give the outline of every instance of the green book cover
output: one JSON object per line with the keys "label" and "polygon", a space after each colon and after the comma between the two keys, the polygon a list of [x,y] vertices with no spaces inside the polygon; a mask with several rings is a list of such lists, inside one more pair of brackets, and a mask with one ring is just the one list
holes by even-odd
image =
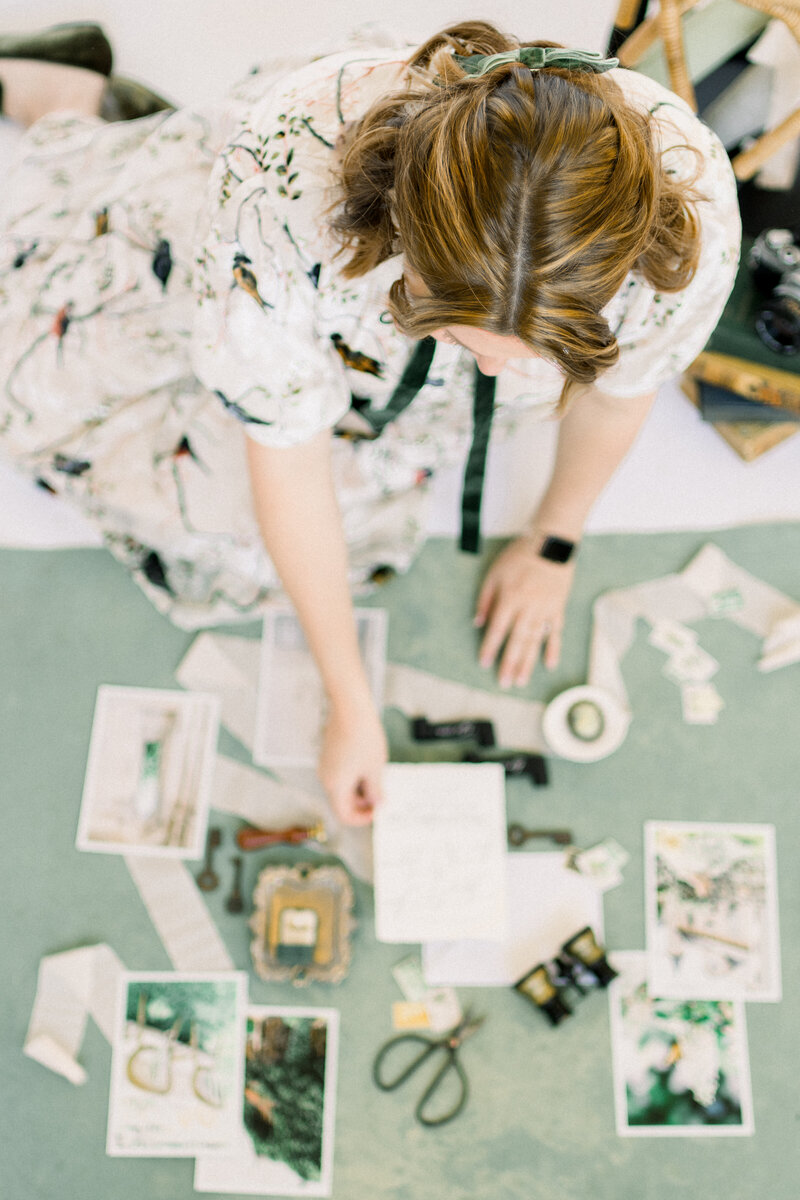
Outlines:
{"label": "green book cover", "polygon": [[752,239],[743,239],[741,260],[734,287],[719,322],[705,347],[705,351],[742,359],[800,376],[800,355],[789,355],[777,353],[765,345],[759,337],[755,328],[755,315],[767,298],[755,288],[747,261]]}

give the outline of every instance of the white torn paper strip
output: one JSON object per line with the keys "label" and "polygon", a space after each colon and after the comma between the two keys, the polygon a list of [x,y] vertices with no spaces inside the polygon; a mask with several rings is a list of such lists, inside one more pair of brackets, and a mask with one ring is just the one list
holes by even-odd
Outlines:
{"label": "white torn paper strip", "polygon": [[416,668],[391,663],[386,666],[385,706],[397,708],[410,717],[423,715],[434,722],[458,719],[488,719],[493,723],[499,746],[528,752],[541,753],[548,751],[540,729],[544,707],[541,703],[500,695],[447,680]]}
{"label": "white torn paper strip", "polygon": [[723,614],[725,618],[763,639],[762,656],[757,665],[760,670],[768,670],[800,660],[800,604],[735,564],[714,543],[707,543],[683,571],[623,589],[606,592],[595,601],[593,613],[594,620],[589,660],[588,682],[612,693],[627,708],[629,700],[619,665],[635,639],[637,619],[642,618],[654,627],[669,621],[687,625],[711,615],[720,616],[716,597],[725,592],[738,591],[742,603]]}
{"label": "white torn paper strip", "polygon": [[102,943],[46,956],[40,961],[35,1000],[23,1048],[24,1054],[77,1085],[86,1081],[86,1070],[76,1059],[82,1044],[88,1017],[92,1017],[105,1038],[111,1042],[113,1030],[119,981],[125,969],[124,964],[107,944]]}
{"label": "white torn paper strip", "polygon": [[175,673],[176,680],[187,690],[215,693],[221,698],[221,723],[251,751],[254,739],[260,648],[259,640],[233,635],[201,633],[194,640]]}
{"label": "white torn paper strip", "polygon": [[334,820],[329,804],[313,771],[297,769],[289,772],[293,782],[272,780],[262,772],[218,754],[215,775],[215,791],[212,804],[216,810],[238,816],[259,828],[277,829],[310,825],[321,820],[329,837],[323,849],[338,856],[357,877],[369,882],[373,879],[371,832],[366,828],[341,826]]}
{"label": "white torn paper strip", "polygon": [[189,870],[181,860],[145,858],[127,855],[124,860],[174,968],[179,971],[194,972],[232,970],[234,964]]}

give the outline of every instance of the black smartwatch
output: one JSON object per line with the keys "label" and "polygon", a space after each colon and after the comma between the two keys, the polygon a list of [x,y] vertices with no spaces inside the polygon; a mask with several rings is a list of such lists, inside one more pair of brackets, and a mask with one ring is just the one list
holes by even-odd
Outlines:
{"label": "black smartwatch", "polygon": [[556,536],[544,535],[542,542],[537,552],[540,557],[553,562],[563,564],[569,561],[576,549],[576,543]]}

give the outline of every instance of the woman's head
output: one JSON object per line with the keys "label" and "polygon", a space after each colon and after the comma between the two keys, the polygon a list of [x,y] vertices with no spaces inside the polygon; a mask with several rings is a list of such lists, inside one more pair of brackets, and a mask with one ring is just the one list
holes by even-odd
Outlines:
{"label": "woman's head", "polygon": [[514,339],[559,365],[572,381],[589,382],[618,358],[616,340],[600,313],[633,268],[662,290],[678,290],[690,280],[697,254],[697,228],[687,187],[674,184],[662,169],[647,115],[630,106],[611,76],[549,68],[533,72],[518,62],[499,65],[482,76],[468,76],[452,55],[492,54],[518,47],[518,42],[479,21],[449,30],[427,42],[411,60],[411,90],[379,100],[349,133],[342,161],[342,198],[334,225],[352,253],[344,273],[358,276],[399,251],[425,288],[410,288],[402,278],[391,288],[390,309],[401,330],[417,338],[448,326],[470,327]]}

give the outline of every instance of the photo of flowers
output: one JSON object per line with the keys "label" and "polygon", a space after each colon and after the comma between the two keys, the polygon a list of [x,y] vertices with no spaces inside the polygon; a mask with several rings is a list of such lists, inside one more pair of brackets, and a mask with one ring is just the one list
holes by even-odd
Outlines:
{"label": "photo of flowers", "polygon": [[338,1012],[328,1009],[252,1006],[248,1009],[243,1092],[243,1124],[232,1156],[197,1159],[194,1184],[196,1191],[289,1196],[330,1196],[332,1187],[338,1032]]}
{"label": "photo of flowers", "polygon": [[240,1101],[243,1075],[243,1043],[247,977],[244,972],[226,972],[205,975],[168,972],[139,973],[127,972],[123,975],[113,1044],[107,1146],[109,1156],[189,1156],[227,1153],[241,1127]]}
{"label": "photo of flowers", "polygon": [[609,988],[616,1126],[618,1136],[748,1136],[754,1131],[744,1007],[740,1001],[653,999],[647,984],[644,952],[616,952],[611,959],[620,975]]}
{"label": "photo of flowers", "polygon": [[98,688],[76,843],[81,851],[197,858],[201,855],[206,832],[213,769],[219,726],[219,699],[209,694],[105,685]]}
{"label": "photo of flowers", "polygon": [[698,999],[740,999],[748,1001],[778,1001],[781,997],[781,979],[774,827],[766,825],[648,822],[645,827],[645,898],[648,983],[651,994],[663,997]]}

